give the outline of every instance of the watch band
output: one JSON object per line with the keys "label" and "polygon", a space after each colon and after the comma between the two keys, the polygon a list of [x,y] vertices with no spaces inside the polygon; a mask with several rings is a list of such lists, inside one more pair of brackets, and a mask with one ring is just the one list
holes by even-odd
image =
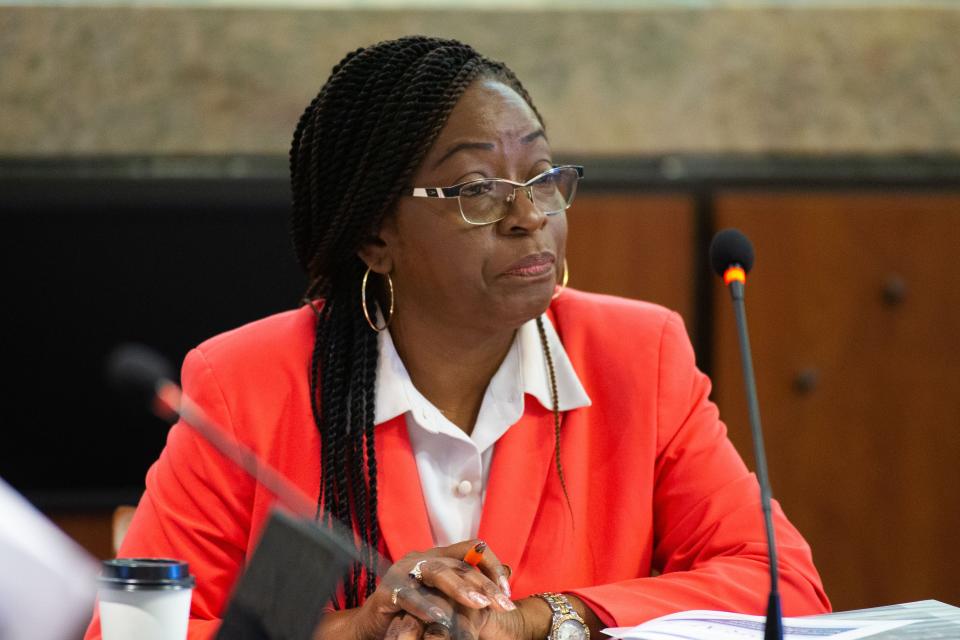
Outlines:
{"label": "watch band", "polygon": [[546,640],[556,640],[559,627],[565,622],[570,621],[575,621],[583,631],[583,636],[584,640],[589,640],[590,636],[590,632],[583,619],[572,606],[568,598],[564,594],[551,592],[534,594],[538,597],[544,600],[550,608],[553,614],[550,631]]}

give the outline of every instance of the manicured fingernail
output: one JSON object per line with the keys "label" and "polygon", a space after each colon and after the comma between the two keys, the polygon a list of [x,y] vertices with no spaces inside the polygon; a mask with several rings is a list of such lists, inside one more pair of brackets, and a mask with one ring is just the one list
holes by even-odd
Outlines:
{"label": "manicured fingernail", "polygon": [[508,580],[503,576],[499,576],[499,584],[501,589],[507,597],[511,597],[511,592]]}
{"label": "manicured fingernail", "polygon": [[434,607],[429,610],[430,617],[434,619],[434,621],[448,628],[451,626],[451,620],[443,610],[438,607]]}
{"label": "manicured fingernail", "polygon": [[503,595],[497,596],[497,600],[501,607],[506,610],[511,611],[516,609],[516,605],[507,597]]}
{"label": "manicured fingernail", "polygon": [[469,599],[483,607],[489,606],[491,603],[490,599],[478,592],[474,591],[470,591],[468,594]]}

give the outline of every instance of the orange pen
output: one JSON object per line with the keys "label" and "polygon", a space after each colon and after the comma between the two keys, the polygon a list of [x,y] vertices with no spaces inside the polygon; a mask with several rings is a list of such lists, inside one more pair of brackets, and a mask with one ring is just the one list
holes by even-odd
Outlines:
{"label": "orange pen", "polygon": [[475,567],[482,561],[484,553],[488,545],[483,541],[480,541],[464,555],[463,561]]}

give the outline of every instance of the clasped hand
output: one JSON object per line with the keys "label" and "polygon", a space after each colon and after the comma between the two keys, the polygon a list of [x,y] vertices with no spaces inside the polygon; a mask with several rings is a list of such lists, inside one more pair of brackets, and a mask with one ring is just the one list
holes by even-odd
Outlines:
{"label": "clasped hand", "polygon": [[[360,637],[366,639],[408,640],[433,639],[470,640],[523,640],[525,636],[522,616],[510,598],[509,569],[499,561],[493,551],[488,548],[477,568],[463,561],[464,555],[478,542],[474,540],[408,554],[396,562],[383,577],[375,592],[366,600],[359,612]],[[422,579],[418,582],[410,573],[419,562]]]}

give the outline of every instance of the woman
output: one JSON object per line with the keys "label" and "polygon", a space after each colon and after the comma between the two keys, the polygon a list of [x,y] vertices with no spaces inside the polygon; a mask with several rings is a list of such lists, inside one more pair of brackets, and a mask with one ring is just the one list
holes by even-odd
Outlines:
{"label": "woman", "polygon": [[[317,632],[319,638],[443,637],[452,623],[472,638],[584,638],[606,625],[632,624],[669,612],[697,607],[762,612],[768,573],[756,483],[728,441],[677,314],[649,304],[556,288],[565,276],[566,213],[581,173],[578,167],[555,168],[542,119],[514,73],[456,41],[411,36],[355,51],[339,63],[296,127],[291,151],[293,247],[309,278],[308,304],[211,339],[186,356],[182,376],[184,389],[222,424],[317,500],[321,520],[346,522],[361,540],[395,562],[380,582],[356,565]],[[268,514],[271,497],[179,424],[147,478],[147,488],[120,554],[188,559],[197,577],[191,618],[191,638],[212,636],[227,596]],[[806,543],[776,508],[784,610],[797,616],[829,609]],[[490,549],[477,570],[460,561],[479,535]],[[577,612],[567,629],[556,628],[564,605]],[[99,634],[96,619],[87,637]]]}

